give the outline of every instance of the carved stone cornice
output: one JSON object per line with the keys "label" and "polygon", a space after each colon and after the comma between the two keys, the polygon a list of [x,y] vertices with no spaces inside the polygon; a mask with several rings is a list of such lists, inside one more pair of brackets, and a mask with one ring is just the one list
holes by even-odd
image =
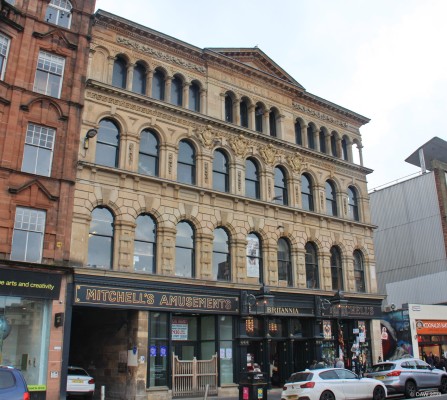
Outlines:
{"label": "carved stone cornice", "polygon": [[327,122],[337,125],[343,128],[347,129],[349,125],[345,122],[334,118],[328,115],[324,114],[309,107],[307,107],[295,102],[292,102],[292,104],[293,108],[302,112],[306,114],[321,120]]}

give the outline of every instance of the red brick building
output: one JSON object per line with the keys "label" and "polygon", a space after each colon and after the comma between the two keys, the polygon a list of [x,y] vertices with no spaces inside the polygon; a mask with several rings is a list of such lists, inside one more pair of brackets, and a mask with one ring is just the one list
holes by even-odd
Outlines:
{"label": "red brick building", "polygon": [[78,152],[84,87],[89,51],[89,34],[95,0],[7,0],[1,0],[0,25],[0,338],[0,363],[13,365],[22,369],[35,398],[64,398],[66,367],[63,363],[64,337],[69,337],[63,328],[67,284],[70,280],[69,268],[73,194]]}

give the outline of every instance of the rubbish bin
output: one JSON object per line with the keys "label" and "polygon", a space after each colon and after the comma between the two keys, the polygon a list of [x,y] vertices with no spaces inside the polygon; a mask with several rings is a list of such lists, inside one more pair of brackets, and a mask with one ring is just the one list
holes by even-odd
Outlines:
{"label": "rubbish bin", "polygon": [[242,372],[240,376],[239,387],[239,400],[267,400],[267,381],[268,377],[267,373],[257,372],[251,372]]}

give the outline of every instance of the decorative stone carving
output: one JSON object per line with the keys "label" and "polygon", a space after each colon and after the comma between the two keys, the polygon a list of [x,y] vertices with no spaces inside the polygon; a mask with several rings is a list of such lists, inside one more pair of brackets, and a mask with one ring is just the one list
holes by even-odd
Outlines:
{"label": "decorative stone carving", "polygon": [[173,159],[173,154],[171,153],[169,153],[168,158],[168,171],[169,175],[172,175]]}
{"label": "decorative stone carving", "polygon": [[133,143],[130,143],[129,146],[128,160],[129,166],[131,166],[133,162],[134,145]]}
{"label": "decorative stone carving", "polygon": [[196,129],[197,136],[198,136],[204,146],[210,149],[212,148],[213,144],[215,138],[212,132],[212,128],[209,124],[204,128],[200,128]]}
{"label": "decorative stone carving", "polygon": [[237,138],[233,138],[230,142],[230,145],[238,157],[244,158],[247,153],[249,144],[249,141],[244,138],[243,135],[239,135]]}
{"label": "decorative stone carving", "polygon": [[208,182],[208,162],[205,162],[204,165],[204,179],[207,184]]}
{"label": "decorative stone carving", "polygon": [[293,108],[324,121],[330,122],[330,123],[338,125],[344,128],[346,128],[349,126],[346,122],[338,120],[332,117],[314,110],[308,107],[306,107],[295,102],[292,103]]}
{"label": "decorative stone carving", "polygon": [[271,166],[275,163],[278,153],[276,149],[274,148],[272,144],[267,144],[269,145],[262,147],[259,151],[262,157],[264,158],[265,162]]}
{"label": "decorative stone carving", "polygon": [[302,156],[296,153],[297,154],[292,155],[287,157],[287,161],[294,173],[300,173],[302,167],[302,163],[303,159]]}

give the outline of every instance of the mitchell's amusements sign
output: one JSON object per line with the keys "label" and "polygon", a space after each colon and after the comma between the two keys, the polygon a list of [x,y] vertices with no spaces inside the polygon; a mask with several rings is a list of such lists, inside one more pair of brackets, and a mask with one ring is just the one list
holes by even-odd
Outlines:
{"label": "mitchell's amusements sign", "polygon": [[211,313],[216,313],[235,314],[239,313],[239,301],[238,297],[217,296],[186,293],[172,293],[168,291],[162,291],[120,288],[77,284],[75,287],[75,297],[74,301],[76,305],[96,305],[127,308],[149,309],[154,310],[172,310],[193,311]]}

